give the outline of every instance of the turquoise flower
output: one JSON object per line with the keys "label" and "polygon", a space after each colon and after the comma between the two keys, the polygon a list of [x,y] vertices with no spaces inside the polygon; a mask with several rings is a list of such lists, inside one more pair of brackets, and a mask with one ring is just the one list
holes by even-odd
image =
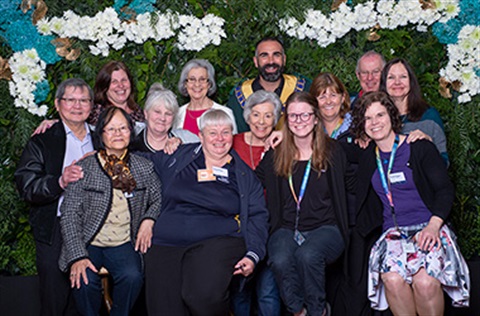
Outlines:
{"label": "turquoise flower", "polygon": [[113,7],[117,12],[121,18],[127,19],[131,18],[131,14],[127,14],[123,11],[121,11],[122,8],[126,6],[137,14],[142,14],[150,12],[153,12],[155,8],[154,9],[155,0],[133,0],[128,6],[127,4],[128,0],[116,0],[113,6]]}
{"label": "turquoise flower", "polygon": [[480,25],[480,7],[478,4],[478,0],[460,0],[459,5],[460,11],[457,17],[446,22],[447,23],[442,23],[438,22],[433,25],[432,30],[434,34],[439,40],[440,43],[445,44],[454,44],[458,42],[458,34],[462,28],[464,26],[468,24],[471,25]]}
{"label": "turquoise flower", "polygon": [[445,44],[454,44],[458,42],[458,34],[461,29],[463,25],[459,20],[455,19],[451,19],[445,23],[436,23],[432,26],[432,30],[434,34],[438,39],[440,43]]}
{"label": "turquoise flower", "polygon": [[467,24],[474,25],[480,25],[480,6],[478,0],[462,0],[459,2],[460,12],[458,16],[458,17],[462,22],[462,26]]}
{"label": "turquoise flower", "polygon": [[46,80],[44,80],[36,84],[36,88],[34,92],[33,91],[35,98],[35,103],[39,104],[40,103],[46,100],[47,97],[50,90],[49,82]]}
{"label": "turquoise flower", "polygon": [[480,68],[478,67],[474,67],[474,71],[476,75],[476,76],[480,77]]}
{"label": "turquoise flower", "polygon": [[54,64],[62,59],[61,58],[56,52],[56,50],[55,46],[50,42],[56,37],[52,36],[39,36],[34,46],[36,49],[41,59],[47,64]]}

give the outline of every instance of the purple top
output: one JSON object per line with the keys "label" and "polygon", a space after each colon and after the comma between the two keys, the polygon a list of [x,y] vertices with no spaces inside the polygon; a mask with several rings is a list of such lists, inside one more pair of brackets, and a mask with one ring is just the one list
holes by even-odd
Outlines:
{"label": "purple top", "polygon": [[[412,170],[409,166],[410,150],[410,146],[405,140],[398,148],[395,157],[391,173],[390,189],[392,193],[393,200],[397,222],[399,226],[408,226],[428,222],[432,214],[421,198],[415,185],[413,178]],[[374,189],[381,200],[383,205],[383,230],[385,231],[394,226],[391,209],[380,180],[380,175],[377,168],[372,177],[372,184]],[[386,153],[380,151],[380,155],[385,174],[387,174],[388,163],[390,156],[390,152]]]}

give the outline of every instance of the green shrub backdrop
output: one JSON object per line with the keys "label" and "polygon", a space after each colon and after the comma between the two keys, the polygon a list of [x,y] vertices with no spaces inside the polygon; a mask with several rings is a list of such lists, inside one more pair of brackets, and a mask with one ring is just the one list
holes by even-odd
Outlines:
{"label": "green shrub backdrop", "polygon": [[[102,65],[112,59],[125,61],[134,75],[138,103],[143,106],[146,91],[153,82],[160,81],[167,87],[175,91],[181,68],[191,58],[206,58],[215,66],[218,91],[215,100],[220,103],[226,103],[230,91],[241,78],[256,76],[257,72],[253,64],[254,43],[266,35],[280,36],[284,39],[287,57],[286,73],[296,72],[312,78],[322,71],[333,72],[343,81],[351,92],[359,91],[359,86],[354,73],[357,58],[365,51],[373,49],[383,54],[387,60],[393,57],[404,57],[413,65],[427,100],[439,110],[445,122],[451,163],[449,170],[456,187],[457,196],[453,219],[464,255],[468,257],[480,253],[480,219],[479,215],[480,171],[480,96],[474,97],[471,102],[458,105],[455,100],[442,98],[438,91],[439,70],[447,64],[446,48],[430,31],[419,34],[412,25],[393,30],[379,30],[380,39],[374,42],[367,40],[368,31],[353,31],[324,49],[307,40],[300,41],[281,33],[276,22],[283,17],[292,16],[301,20],[306,8],[314,8],[328,14],[331,9],[332,1],[305,0],[290,1],[282,0],[226,0],[194,1],[163,0],[144,2],[152,3],[156,9],[163,12],[167,10],[201,17],[208,13],[212,13],[225,19],[225,29],[227,36],[218,47],[211,45],[199,52],[180,51],[174,46],[176,38],[158,42],[151,40],[142,45],[129,43],[121,51],[112,51],[108,57],[90,55],[87,43],[76,41],[73,46],[81,49],[81,56],[75,61],[63,60],[46,68],[51,91],[45,103],[50,107],[47,117],[56,117],[53,108],[53,95],[57,84],[69,77],[82,77],[93,87],[95,76]],[[8,87],[8,81],[0,79],[0,151],[1,155],[0,180],[0,274],[35,274],[34,259],[34,245],[28,223],[28,208],[19,198],[13,182],[13,174],[22,149],[33,129],[43,119],[14,106]],[[80,15],[92,15],[121,1],[73,0],[44,0],[48,8],[47,16],[62,16],[64,11],[71,10]],[[14,53],[4,38],[0,37],[0,56],[8,58]],[[122,1],[127,5],[139,1]],[[364,1],[348,1],[353,5]]]}

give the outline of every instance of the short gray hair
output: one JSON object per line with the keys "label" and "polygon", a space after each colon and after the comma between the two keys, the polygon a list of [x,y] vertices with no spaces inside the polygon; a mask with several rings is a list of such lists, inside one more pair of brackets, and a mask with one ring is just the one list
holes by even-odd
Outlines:
{"label": "short gray hair", "polygon": [[355,72],[358,73],[360,70],[360,63],[363,58],[368,57],[376,56],[380,58],[381,59],[382,67],[382,68],[384,67],[386,63],[385,59],[382,54],[379,53],[373,50],[370,50],[363,54],[357,61],[356,68]]}
{"label": "short gray hair", "polygon": [[170,90],[164,88],[162,84],[157,82],[152,84],[147,94],[147,98],[145,104],[144,110],[148,112],[157,106],[163,104],[166,109],[174,113],[174,118],[177,115],[179,107],[176,95]]}
{"label": "short gray hair", "polygon": [[227,112],[221,109],[210,109],[205,112],[199,119],[198,124],[199,130],[201,133],[206,126],[225,125],[229,125],[233,132],[234,123],[232,119],[228,114]]}
{"label": "short gray hair", "polygon": [[256,105],[268,102],[274,106],[274,125],[276,125],[280,117],[282,110],[282,104],[279,98],[275,93],[262,90],[258,90],[248,97],[245,104],[243,112],[243,116],[245,120],[245,122],[249,123],[249,117],[253,109]]}
{"label": "short gray hair", "polygon": [[183,96],[188,97],[188,93],[185,86],[187,79],[188,73],[194,68],[203,68],[207,70],[209,84],[210,84],[207,94],[209,96],[213,95],[216,92],[217,88],[215,80],[215,71],[212,65],[208,60],[202,59],[194,59],[187,62],[187,64],[183,67],[180,78],[178,84],[178,90]]}
{"label": "short gray hair", "polygon": [[87,88],[91,102],[92,102],[93,105],[94,96],[93,91],[91,88],[83,79],[79,78],[72,78],[62,81],[56,90],[55,99],[60,99],[64,96],[66,88],[68,87],[83,88]]}

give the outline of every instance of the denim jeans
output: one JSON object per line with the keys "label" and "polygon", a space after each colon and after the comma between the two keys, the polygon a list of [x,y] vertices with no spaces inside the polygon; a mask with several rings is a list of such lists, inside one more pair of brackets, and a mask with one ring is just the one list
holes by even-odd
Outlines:
{"label": "denim jeans", "polygon": [[343,238],[337,226],[326,225],[309,231],[302,231],[305,241],[300,247],[294,239],[294,231],[290,229],[280,228],[271,235],[268,244],[269,261],[277,281],[280,291],[281,296],[288,310],[293,313],[301,311],[305,306],[309,316],[322,315],[326,303],[325,280],[325,269],[328,264],[333,262],[340,256],[344,249],[344,243]]}
{"label": "denim jeans", "polygon": [[257,265],[254,277],[250,280],[248,282],[240,292],[238,286],[232,289],[231,305],[235,316],[250,316],[252,311],[252,300],[254,297],[254,290],[256,295],[257,315],[260,316],[280,316],[281,310],[281,304],[279,292],[272,270],[268,266],[264,260]]}
{"label": "denim jeans", "polygon": [[[114,281],[113,288],[111,316],[129,315],[129,311],[133,306],[140,292],[143,282],[143,277],[140,254],[135,252],[132,244],[129,242],[122,245],[114,247],[106,247],[88,246],[89,259],[98,270],[103,266],[108,270]],[[79,289],[74,289],[74,296],[78,310],[83,316],[98,315],[101,307],[102,295],[101,277],[87,268],[88,285],[82,282]]]}

